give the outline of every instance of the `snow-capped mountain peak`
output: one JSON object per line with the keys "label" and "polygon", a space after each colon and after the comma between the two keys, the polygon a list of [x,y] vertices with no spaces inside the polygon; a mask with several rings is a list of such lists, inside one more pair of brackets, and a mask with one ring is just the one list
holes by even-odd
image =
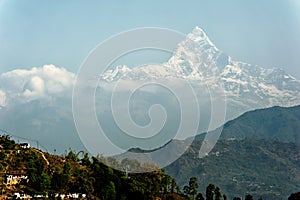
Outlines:
{"label": "snow-capped mountain peak", "polygon": [[122,66],[117,66],[116,68],[107,70],[106,72],[101,75],[100,74],[100,79],[103,80],[108,81],[112,81],[117,80],[124,76],[125,76],[131,71],[133,71],[130,68],[125,65],[120,65]]}
{"label": "snow-capped mountain peak", "polygon": [[[172,56],[167,62],[160,65],[150,65],[131,69],[125,66],[119,66],[112,70],[109,70],[100,77],[105,81],[112,81],[120,79],[140,80],[151,79],[159,79],[172,77],[181,78],[191,81],[196,85],[208,81],[214,80],[223,82],[225,91],[230,103],[244,107],[248,109],[268,107],[273,105],[286,106],[290,106],[300,104],[300,81],[278,68],[272,69],[268,69],[242,62],[236,61],[219,50],[208,37],[204,31],[200,27],[196,27],[193,31],[185,37],[187,38],[179,43],[176,50]],[[213,84],[211,81],[209,84]]]}
{"label": "snow-capped mountain peak", "polygon": [[212,48],[216,51],[219,51],[217,47],[214,44],[209,38],[205,32],[204,30],[197,26],[193,29],[193,31],[187,35],[187,39],[189,39],[197,43],[203,47],[204,48]]}

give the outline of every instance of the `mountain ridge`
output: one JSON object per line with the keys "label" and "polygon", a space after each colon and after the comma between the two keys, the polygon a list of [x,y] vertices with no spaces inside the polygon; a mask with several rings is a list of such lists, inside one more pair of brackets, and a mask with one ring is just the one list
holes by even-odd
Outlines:
{"label": "mountain ridge", "polygon": [[[296,134],[300,132],[300,105],[291,107],[285,107],[275,106],[270,108],[266,108],[249,111],[244,113],[238,117],[225,123],[225,124],[210,132],[198,134],[195,138],[195,140],[203,140],[205,134],[213,134],[214,131],[218,131],[222,128],[222,132],[219,138],[224,140],[233,139],[239,140],[248,139],[270,139],[282,142],[291,142],[300,144],[300,134]],[[289,138],[284,132],[289,132]],[[295,135],[291,135],[292,132]],[[267,130],[270,129],[270,131]]]}

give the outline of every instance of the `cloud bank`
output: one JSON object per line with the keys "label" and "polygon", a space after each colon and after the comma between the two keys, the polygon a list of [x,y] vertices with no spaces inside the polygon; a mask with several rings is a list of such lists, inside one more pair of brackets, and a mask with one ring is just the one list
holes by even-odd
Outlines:
{"label": "cloud bank", "polygon": [[61,97],[69,94],[73,86],[75,75],[64,68],[57,67],[53,65],[45,65],[41,67],[35,67],[28,70],[24,69],[18,69],[4,73],[0,74],[0,106],[11,106],[17,103],[22,103],[29,102],[35,100],[48,100],[52,99],[56,97]]}
{"label": "cloud bank", "polygon": [[41,145],[51,152],[55,148],[59,154],[70,148],[77,149],[83,149],[79,138],[76,131],[72,115],[72,106],[71,104],[73,84],[75,80],[75,74],[63,68],[52,65],[45,65],[40,67],[34,67],[30,69],[18,69],[0,74],[0,129],[6,130],[11,134],[24,138],[32,139],[26,142],[30,142],[32,146],[36,147],[34,140],[38,140]]}

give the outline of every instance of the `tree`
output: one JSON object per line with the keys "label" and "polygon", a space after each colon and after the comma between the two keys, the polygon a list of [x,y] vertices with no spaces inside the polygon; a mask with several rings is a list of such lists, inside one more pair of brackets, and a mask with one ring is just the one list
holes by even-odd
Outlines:
{"label": "tree", "polygon": [[93,192],[93,186],[92,188],[93,182],[92,184],[93,178],[88,175],[90,175],[87,170],[83,169],[75,169],[73,175],[73,180],[71,186],[70,191],[75,193],[77,192],[87,194],[89,195],[90,194]]}
{"label": "tree", "polygon": [[227,200],[227,197],[224,193],[223,198],[223,200]]}
{"label": "tree", "polygon": [[176,180],[173,178],[172,177],[171,189],[171,193],[177,192],[175,193],[180,193],[180,188],[177,184]]}
{"label": "tree", "polygon": [[241,198],[239,197],[234,197],[233,200],[241,200]]}
{"label": "tree", "polygon": [[112,200],[116,199],[116,192],[114,183],[111,180],[102,190],[102,199],[105,200]]}
{"label": "tree", "polygon": [[173,180],[171,176],[167,174],[163,174],[161,186],[163,194],[164,193],[172,192],[173,188],[172,182]]}
{"label": "tree", "polygon": [[76,154],[71,150],[70,151],[66,157],[66,158],[76,162],[80,161],[79,160]]}
{"label": "tree", "polygon": [[184,186],[183,191],[184,189],[184,194],[187,194],[185,195],[190,196],[194,198],[195,196],[196,194],[197,196],[198,190],[198,185],[197,181],[198,181],[196,177],[191,177],[189,183],[189,185],[188,186]]}
{"label": "tree", "polygon": [[253,200],[253,199],[252,195],[248,194],[245,196],[245,200]]}
{"label": "tree", "polygon": [[46,190],[50,188],[51,184],[51,180],[49,176],[45,173],[43,173],[45,172],[41,173],[41,175],[39,179],[40,179],[39,182],[39,188],[41,192],[45,192]]}
{"label": "tree", "polygon": [[287,199],[290,200],[300,200],[300,192],[296,193],[291,194],[289,198]]}
{"label": "tree", "polygon": [[216,187],[214,191],[215,195],[215,200],[221,200],[222,196],[221,192],[219,187]]}
{"label": "tree", "polygon": [[48,175],[45,173],[46,169],[43,162],[40,162],[38,154],[35,152],[28,157],[27,168],[28,169],[27,171],[29,178],[29,185],[31,188],[32,189],[39,192],[43,192],[50,187],[51,181]]}
{"label": "tree", "polygon": [[196,195],[196,200],[205,200],[202,194],[203,193],[198,193],[197,197]]}
{"label": "tree", "polygon": [[86,166],[90,166],[91,164],[91,163],[88,153],[85,153],[83,158],[81,160],[81,164]]}
{"label": "tree", "polygon": [[185,185],[183,188],[183,192],[187,197],[189,194],[189,186]]}
{"label": "tree", "polygon": [[61,191],[65,186],[66,183],[64,183],[63,173],[62,169],[58,168],[57,168],[53,174],[51,182],[51,186],[53,190],[57,191]]}
{"label": "tree", "polygon": [[197,195],[198,191],[198,186],[199,188],[197,181],[198,181],[196,177],[191,177],[189,183],[189,191],[190,189],[189,193],[193,198]]}
{"label": "tree", "polygon": [[63,172],[63,174],[66,180],[68,181],[71,177],[71,164],[68,162],[67,161],[64,165]]}
{"label": "tree", "polygon": [[214,194],[215,186],[213,184],[209,184],[206,189],[206,200],[214,200]]}

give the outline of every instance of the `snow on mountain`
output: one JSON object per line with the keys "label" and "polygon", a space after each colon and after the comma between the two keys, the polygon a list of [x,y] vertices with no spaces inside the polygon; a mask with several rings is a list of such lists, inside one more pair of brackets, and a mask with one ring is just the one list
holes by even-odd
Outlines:
{"label": "snow on mountain", "polygon": [[204,83],[211,85],[221,82],[224,84],[224,89],[227,96],[228,104],[234,107],[243,106],[247,110],[273,106],[275,105],[284,106],[291,106],[300,104],[300,81],[288,74],[283,70],[278,68],[268,69],[238,61],[235,61],[217,48],[201,28],[196,27],[191,33],[187,35],[185,40],[179,43],[176,50],[170,59],[165,63],[158,65],[148,65],[131,69],[126,66],[118,66],[111,70],[106,71],[100,78],[104,82],[112,82],[120,79],[137,80],[162,79],[166,79],[170,77],[182,78],[189,81],[196,87]]}

